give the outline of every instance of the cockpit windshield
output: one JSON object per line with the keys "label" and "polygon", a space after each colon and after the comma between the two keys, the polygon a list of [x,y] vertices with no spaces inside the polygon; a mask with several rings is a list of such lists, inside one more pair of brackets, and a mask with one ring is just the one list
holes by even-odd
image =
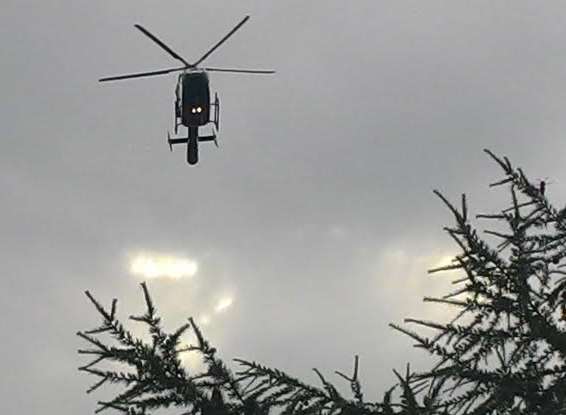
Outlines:
{"label": "cockpit windshield", "polygon": [[183,98],[185,105],[205,105],[209,103],[209,92],[208,79],[205,73],[190,73],[184,75],[182,84]]}

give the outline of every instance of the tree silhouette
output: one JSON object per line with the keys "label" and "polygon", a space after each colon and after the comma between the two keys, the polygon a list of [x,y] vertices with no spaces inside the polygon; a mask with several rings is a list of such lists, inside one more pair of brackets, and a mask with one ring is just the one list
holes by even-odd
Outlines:
{"label": "tree silhouette", "polygon": [[[499,228],[486,230],[484,234],[500,239],[495,248],[479,236],[475,227],[470,223],[465,194],[458,209],[439,192],[435,191],[454,216],[456,224],[445,229],[461,250],[450,265],[429,271],[431,273],[458,270],[463,274],[454,283],[462,287],[441,298],[424,298],[429,302],[437,302],[454,307],[458,312],[450,324],[406,318],[407,323],[435,330],[437,334],[432,339],[394,323],[390,326],[415,340],[415,346],[425,350],[437,361],[429,371],[413,373],[408,365],[404,374],[394,371],[398,382],[377,402],[366,402],[358,379],[359,361],[356,355],[352,375],[334,372],[350,385],[352,397],[345,397],[315,368],[321,387],[309,385],[281,371],[248,360],[234,359],[240,369],[234,374],[217,355],[217,351],[209,344],[192,318],[172,333],[165,333],[146,285],[141,283],[146,305],[146,314],[129,318],[147,325],[151,340],[146,342],[132,335],[116,317],[117,301],[113,300],[108,311],[87,290],[86,294],[102,317],[102,324],[94,329],[77,334],[91,346],[78,352],[95,358],[80,369],[98,378],[87,394],[108,382],[124,384],[125,390],[109,401],[100,402],[97,410],[114,409],[126,414],[149,414],[160,408],[178,408],[182,414],[222,415],[229,414],[262,415],[275,412],[286,414],[394,415],[556,414],[566,414],[566,330],[566,280],[563,261],[566,256],[566,209],[556,210],[548,203],[543,186],[533,185],[521,170],[513,167],[507,158],[502,159],[484,150],[503,169],[504,178],[490,186],[509,185],[511,205],[494,214],[480,214],[475,217],[494,221]],[[201,373],[191,373],[180,362],[181,353],[199,353],[207,367]],[[196,338],[196,345],[180,347],[180,338],[190,330]],[[100,368],[105,361],[129,367],[127,372]],[[105,333],[111,336],[114,345],[104,342],[101,336]]]}
{"label": "tree silhouette", "polygon": [[[417,345],[440,359],[433,369],[416,377],[441,386],[443,405],[451,413],[478,414],[491,413],[534,414],[557,414],[566,412],[566,334],[563,323],[566,310],[566,281],[563,260],[566,255],[566,209],[559,211],[551,206],[544,193],[544,186],[533,185],[520,168],[516,170],[507,158],[500,159],[488,150],[484,150],[504,171],[505,177],[491,186],[509,184],[511,204],[497,214],[479,214],[477,218],[492,220],[503,226],[503,230],[486,230],[485,233],[500,239],[495,249],[481,238],[469,221],[465,195],[459,210],[437,191],[438,195],[454,215],[456,226],[444,228],[463,252],[454,258],[452,265],[430,271],[462,270],[464,275],[455,282],[463,287],[441,298],[425,298],[425,300],[451,305],[460,310],[456,318],[448,325],[412,319],[405,321],[439,331],[431,340],[399,326],[392,326],[416,339]],[[467,317],[468,323],[456,324]]]}

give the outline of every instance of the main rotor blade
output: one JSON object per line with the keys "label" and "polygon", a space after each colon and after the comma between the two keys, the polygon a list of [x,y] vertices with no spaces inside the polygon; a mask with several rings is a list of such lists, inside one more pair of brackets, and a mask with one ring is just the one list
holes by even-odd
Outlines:
{"label": "main rotor blade", "polygon": [[199,64],[203,61],[211,54],[221,45],[240,28],[250,17],[248,14],[242,21],[241,21],[226,35],[216,44],[206,53],[196,62],[192,66],[196,66]]}
{"label": "main rotor blade", "polygon": [[186,69],[184,66],[179,68],[173,68],[155,71],[139,73],[130,74],[108,77],[99,79],[99,82],[113,81],[118,80],[128,79],[132,78],[147,77],[166,74],[177,71],[181,71]]}
{"label": "main rotor blade", "polygon": [[151,33],[146,29],[140,25],[138,24],[133,25],[144,34],[156,43],[162,48],[166,51],[174,58],[180,61],[186,65],[187,67],[191,67],[192,65],[187,62],[184,58],[179,55],[170,48],[154,35]]}
{"label": "main rotor blade", "polygon": [[256,70],[242,69],[224,68],[206,67],[202,69],[205,69],[206,71],[217,72],[221,72],[240,73],[261,74],[273,74],[277,71],[271,70]]}

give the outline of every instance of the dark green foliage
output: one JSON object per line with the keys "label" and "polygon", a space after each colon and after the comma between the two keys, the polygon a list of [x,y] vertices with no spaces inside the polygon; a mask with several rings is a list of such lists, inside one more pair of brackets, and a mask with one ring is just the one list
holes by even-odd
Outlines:
{"label": "dark green foliage", "polygon": [[[433,339],[425,338],[398,326],[392,326],[416,339],[417,345],[438,358],[438,363],[429,372],[418,374],[417,378],[435,383],[442,382],[442,405],[452,414],[555,414],[566,413],[566,336],[563,320],[566,279],[561,262],[566,254],[566,222],[564,212],[555,210],[544,196],[544,187],[531,184],[522,171],[513,167],[507,158],[500,159],[486,150],[504,171],[505,177],[491,186],[510,185],[511,205],[496,214],[477,215],[477,218],[494,220],[505,226],[504,230],[485,230],[486,234],[496,237],[499,243],[495,249],[482,239],[469,221],[465,196],[462,196],[461,209],[456,209],[440,192],[435,192],[449,208],[456,220],[455,226],[444,228],[463,251],[454,259],[453,264],[430,272],[458,269],[463,271],[464,277],[454,282],[463,287],[441,298],[428,298],[424,300],[448,304],[460,310],[456,318],[447,325],[412,319],[405,321],[439,331]],[[456,323],[466,319],[466,323]]]}
{"label": "dark green foliage", "polygon": [[[171,334],[165,334],[161,328],[160,319],[157,315],[146,285],[142,284],[147,310],[143,316],[131,316],[129,319],[147,324],[152,340],[149,344],[135,338],[119,321],[116,316],[117,301],[113,300],[110,313],[104,309],[87,290],[86,294],[103,318],[102,326],[89,331],[76,333],[90,344],[93,348],[78,350],[82,354],[94,355],[96,359],[79,369],[100,378],[88,391],[88,394],[107,382],[122,383],[127,389],[109,402],[99,402],[98,412],[108,408],[116,409],[129,414],[144,414],[153,409],[172,406],[188,408],[188,413],[195,411],[208,401],[205,391],[198,383],[187,374],[179,359],[178,343],[182,334],[190,328],[189,324],[184,325]],[[94,367],[104,361],[127,365],[131,371],[126,373],[113,370],[98,370]],[[107,346],[94,336],[108,332],[120,346]]]}
{"label": "dark green foliage", "polygon": [[[459,312],[449,324],[415,319],[405,319],[409,323],[435,330],[437,334],[431,339],[399,325],[390,325],[409,336],[437,360],[431,370],[413,374],[408,365],[404,375],[394,371],[398,383],[385,393],[381,402],[366,402],[358,378],[359,362],[356,356],[352,375],[335,372],[350,385],[351,396],[345,398],[324,375],[314,368],[322,386],[311,386],[279,370],[241,359],[234,359],[240,369],[234,375],[217,355],[192,319],[171,334],[165,333],[146,286],[142,284],[147,310],[144,315],[129,318],[147,326],[152,341],[146,342],[133,336],[116,318],[116,299],[108,311],[87,291],[88,297],[102,317],[102,325],[92,330],[78,333],[91,347],[78,353],[93,355],[94,360],[79,369],[98,377],[88,394],[106,383],[124,384],[125,390],[109,402],[100,402],[97,410],[114,409],[126,414],[150,414],[161,408],[177,408],[181,414],[224,415],[266,415],[270,413],[301,415],[477,415],[482,414],[551,415],[566,414],[566,273],[563,269],[566,255],[566,209],[559,211],[553,208],[545,197],[545,185],[535,186],[505,158],[501,159],[486,150],[504,171],[504,178],[491,186],[509,185],[511,205],[496,214],[477,215],[476,218],[497,221],[501,228],[486,230],[486,234],[499,240],[495,248],[485,241],[470,222],[465,195],[458,210],[439,192],[435,191],[455,217],[455,226],[444,228],[461,249],[451,265],[428,272],[460,270],[462,274],[454,283],[462,287],[441,298],[424,298],[429,302],[441,303],[455,308]],[[180,353],[199,353],[207,367],[203,373],[191,373],[181,365]],[[184,349],[179,347],[179,339],[190,330],[196,338],[197,344]],[[128,372],[100,369],[103,362],[114,362],[130,368]],[[109,334],[117,346],[107,345],[99,336]]]}

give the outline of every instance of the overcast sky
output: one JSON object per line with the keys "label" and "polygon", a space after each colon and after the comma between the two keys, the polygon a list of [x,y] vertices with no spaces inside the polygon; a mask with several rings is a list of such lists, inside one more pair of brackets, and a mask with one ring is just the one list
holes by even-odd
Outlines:
{"label": "overcast sky", "polygon": [[[0,175],[1,351],[0,413],[89,414],[107,391],[88,397],[84,392],[93,380],[75,369],[86,361],[75,353],[82,344],[74,332],[91,328],[99,319],[83,294],[87,288],[106,304],[118,297],[120,317],[144,310],[139,282],[146,280],[168,327],[175,327],[191,315],[202,321],[204,332],[225,358],[250,358],[313,382],[312,366],[330,375],[336,370],[350,371],[354,354],[359,354],[366,398],[375,401],[394,380],[392,368],[402,369],[407,361],[426,368],[432,361],[412,348],[410,340],[386,327],[407,317],[449,318],[449,311],[421,303],[421,297],[445,292],[450,277],[428,277],[425,270],[446,261],[457,251],[441,228],[453,220],[431,190],[437,187],[453,200],[466,191],[473,214],[504,206],[504,197],[487,186],[502,175],[481,150],[486,147],[522,166],[533,179],[550,177],[549,195],[558,206],[564,202],[566,116],[566,4],[558,1],[308,1],[41,1],[3,0],[0,15]],[[99,77],[176,66],[176,62],[132,27],[136,22],[150,29],[190,62],[196,59],[248,13],[252,19],[206,62],[212,66],[277,69],[276,76],[211,74],[211,87],[222,99],[220,149],[202,144],[198,167],[187,166],[183,146],[170,153],[165,133],[172,128],[175,75],[99,85]],[[185,261],[187,276],[177,278],[142,276],[131,265],[139,257],[155,267]]]}

